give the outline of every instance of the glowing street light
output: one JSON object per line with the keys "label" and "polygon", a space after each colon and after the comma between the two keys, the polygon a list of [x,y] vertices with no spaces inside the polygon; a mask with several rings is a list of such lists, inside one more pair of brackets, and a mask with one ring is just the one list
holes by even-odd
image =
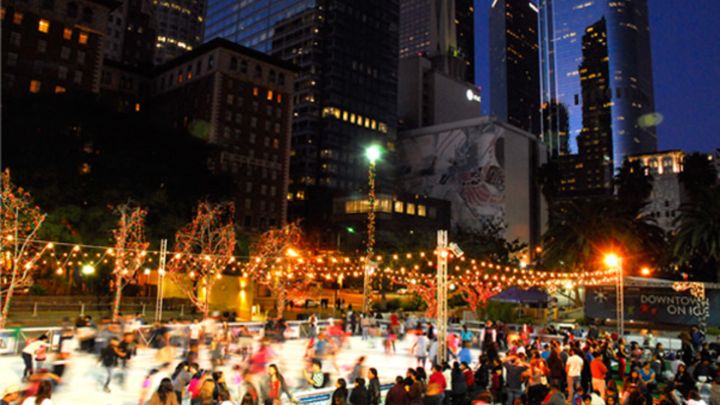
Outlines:
{"label": "glowing street light", "polygon": [[84,265],[83,265],[81,270],[83,274],[88,275],[94,274],[96,270],[94,266],[91,264],[86,264]]}
{"label": "glowing street light", "polygon": [[607,267],[612,269],[616,268],[620,265],[621,261],[620,257],[617,254],[613,253],[607,253],[604,257],[604,262]]}
{"label": "glowing street light", "polygon": [[641,268],[640,272],[642,276],[647,277],[651,275],[652,271],[649,267],[646,266]]}
{"label": "glowing street light", "polygon": [[379,160],[381,156],[382,152],[382,150],[380,146],[376,144],[372,144],[374,145],[371,145],[366,148],[365,153],[366,157],[371,164],[373,164]]}

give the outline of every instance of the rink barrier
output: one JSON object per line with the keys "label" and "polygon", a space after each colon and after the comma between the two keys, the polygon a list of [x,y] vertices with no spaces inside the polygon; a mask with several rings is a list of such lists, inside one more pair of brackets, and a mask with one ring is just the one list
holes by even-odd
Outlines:
{"label": "rink barrier", "polygon": [[[26,343],[28,339],[36,338],[44,334],[48,336],[50,342],[53,350],[59,346],[60,338],[63,327],[49,326],[51,327],[36,327],[10,328],[0,329],[0,355],[15,355],[19,354]],[[287,328],[284,337],[288,339],[307,337],[307,328],[303,328],[303,325],[307,325],[307,321],[286,321]],[[230,329],[244,327],[257,336],[263,337],[265,322],[228,322],[227,324]],[[148,337],[154,326],[152,325],[142,325],[137,329],[140,342],[149,346],[153,343],[153,337]],[[185,337],[172,332],[186,328],[187,324],[169,324],[165,326],[171,330],[171,342],[175,342],[178,347],[177,340],[181,340]],[[329,326],[328,320],[318,320],[317,324],[319,329]],[[76,330],[82,328],[73,328]]]}
{"label": "rink barrier", "polygon": [[[60,333],[64,328],[52,326],[48,327],[29,327],[0,329],[0,355],[14,355],[19,354],[28,339],[35,338],[43,334],[47,334],[54,350],[59,345]],[[648,345],[644,345],[646,339],[640,335],[626,335],[625,339],[628,343],[634,341],[647,348],[652,348],[657,343],[662,343],[666,350],[676,351],[681,349],[681,341],[676,338],[658,336],[652,338]],[[308,337],[307,320],[301,321],[286,321],[287,328],[284,337],[288,339]],[[265,322],[228,322],[229,329],[244,327],[257,336],[263,337]],[[153,329],[153,325],[143,325],[138,328],[138,336],[140,342],[149,346],[153,344],[153,338],[149,337],[149,332]],[[531,338],[539,337],[545,341],[554,340],[562,341],[564,337],[560,335],[551,335],[532,333]],[[471,327],[467,328],[476,335],[479,341],[481,322],[465,322]],[[171,336],[171,342],[178,346],[182,344],[184,337],[176,333]],[[456,333],[462,332],[462,324],[450,324],[447,332]],[[386,330],[389,325],[390,320],[375,320],[381,330]],[[186,328],[187,324],[170,324],[165,326],[175,331]],[[318,330],[329,326],[329,319],[317,320]],[[513,326],[518,330],[521,325],[507,325]],[[477,343],[473,347],[479,347]],[[427,322],[421,319],[418,321]]]}
{"label": "rink barrier", "polygon": [[[316,389],[312,390],[302,391],[292,394],[297,403],[305,405],[325,405],[331,402],[332,395],[335,390],[334,386],[328,388]],[[384,403],[385,395],[394,384],[386,381],[381,383],[380,387],[381,397],[381,403]]]}

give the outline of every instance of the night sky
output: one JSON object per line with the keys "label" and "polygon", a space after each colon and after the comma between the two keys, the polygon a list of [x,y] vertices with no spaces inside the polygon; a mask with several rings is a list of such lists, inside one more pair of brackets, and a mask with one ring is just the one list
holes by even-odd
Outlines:
{"label": "night sky", "polygon": [[[709,151],[720,146],[720,21],[720,0],[648,0],[649,6],[656,110],[664,116],[664,120],[658,128],[658,150],[681,149],[688,151]],[[483,94],[483,113],[487,113],[489,107],[488,36],[488,13],[492,0],[476,0],[476,49],[477,55],[476,75]]]}

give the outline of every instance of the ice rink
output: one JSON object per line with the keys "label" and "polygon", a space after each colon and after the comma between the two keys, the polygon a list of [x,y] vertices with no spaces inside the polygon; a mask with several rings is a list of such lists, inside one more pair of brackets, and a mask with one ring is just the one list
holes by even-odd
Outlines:
{"label": "ice rink", "polygon": [[[106,375],[105,369],[100,366],[97,357],[83,353],[75,354],[65,373],[62,383],[53,393],[52,399],[54,404],[138,405],[143,380],[149,370],[158,366],[155,360],[155,349],[140,349],[137,356],[132,359],[127,374],[125,386],[121,387],[118,381],[112,381],[110,393],[105,393],[102,388]],[[414,337],[409,336],[396,344],[397,353],[389,355],[385,353],[380,341],[376,338],[375,347],[358,336],[351,338],[349,344],[338,354],[337,361],[340,371],[338,376],[329,361],[324,362],[323,371],[330,372],[333,381],[337,378],[347,376],[356,360],[361,356],[366,356],[365,366],[378,368],[381,381],[391,380],[397,375],[404,375],[407,368],[416,366],[416,361],[410,350],[414,342]],[[273,344],[272,349],[275,355],[272,361],[277,364],[292,392],[308,390],[301,385],[304,362],[303,357],[307,343],[307,339],[293,339],[281,344]],[[24,366],[21,356],[2,356],[0,360],[0,390],[9,384],[20,383]],[[239,361],[231,358],[221,370],[225,371],[226,378],[233,400],[237,400],[237,390],[232,383],[232,367]],[[206,351],[202,351],[200,360],[202,368],[210,368],[210,363]],[[173,370],[182,352],[178,349],[178,359],[172,366]],[[478,355],[474,351],[474,359]]]}

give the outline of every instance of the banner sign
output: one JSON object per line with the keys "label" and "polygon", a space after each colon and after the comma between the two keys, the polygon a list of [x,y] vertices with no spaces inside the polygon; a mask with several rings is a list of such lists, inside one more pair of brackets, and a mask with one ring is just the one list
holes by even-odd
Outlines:
{"label": "banner sign", "polygon": [[[670,287],[666,288],[658,287],[626,287],[624,293],[624,315],[626,321],[652,322],[679,325],[693,325],[704,323],[709,326],[720,326],[720,290],[705,289],[705,299],[699,299],[695,297],[688,291],[676,291]],[[616,319],[616,287],[609,286],[607,287],[590,287],[586,288],[585,313],[585,318],[608,319]]]}

